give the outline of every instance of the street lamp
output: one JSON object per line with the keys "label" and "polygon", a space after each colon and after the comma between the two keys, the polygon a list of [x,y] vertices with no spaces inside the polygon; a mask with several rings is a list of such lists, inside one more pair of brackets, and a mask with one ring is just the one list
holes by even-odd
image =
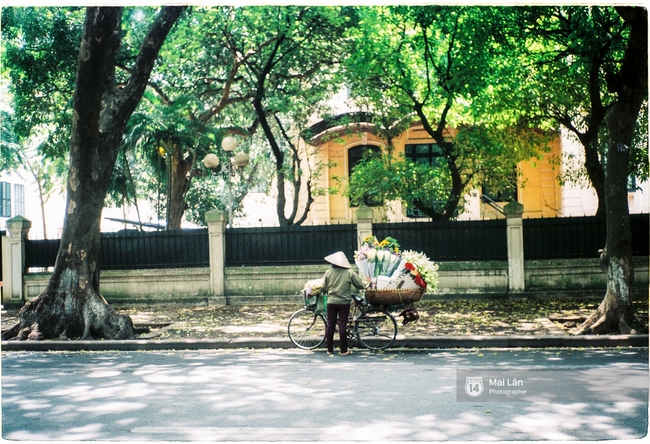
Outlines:
{"label": "street lamp", "polygon": [[229,153],[235,150],[237,146],[237,141],[234,137],[230,136],[227,136],[223,138],[222,142],[222,146],[223,150]]}
{"label": "street lamp", "polygon": [[211,170],[215,170],[219,167],[220,161],[217,155],[213,153],[209,153],[203,158],[203,163],[205,167]]}
{"label": "street lamp", "polygon": [[[231,136],[226,136],[222,141],[222,147],[228,158],[226,164],[228,169],[223,171],[226,179],[228,190],[228,226],[232,228],[232,203],[233,199],[232,192],[232,182],[236,175],[237,171],[243,168],[249,164],[250,159],[248,154],[243,152],[233,153],[237,146],[237,140]],[[208,153],[203,159],[203,163],[205,167],[213,171],[218,169],[220,164],[220,160],[216,154],[212,153]]]}

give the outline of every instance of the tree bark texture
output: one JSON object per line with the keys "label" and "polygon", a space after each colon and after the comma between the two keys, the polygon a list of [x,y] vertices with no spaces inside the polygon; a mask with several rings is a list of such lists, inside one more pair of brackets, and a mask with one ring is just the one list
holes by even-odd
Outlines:
{"label": "tree bark texture", "polygon": [[129,339],[134,337],[134,329],[130,317],[120,314],[106,302],[99,292],[99,273],[100,225],[102,209],[126,123],[142,97],[159,50],[171,28],[185,7],[164,7],[150,28],[139,53],[131,77],[123,88],[118,88],[115,79],[116,56],[120,46],[122,8],[113,7],[88,7],[78,61],[76,85],[73,101],[74,112],[71,138],[65,221],[59,251],[52,276],[46,289],[21,309],[18,323],[3,335],[3,339],[26,339],[83,338]]}
{"label": "tree bark texture", "polygon": [[591,109],[588,118],[588,127],[585,133],[578,133],[579,139],[583,146],[585,157],[585,167],[592,186],[596,192],[598,200],[598,205],[596,215],[600,217],[605,217],[605,173],[599,157],[598,146],[598,136],[607,114],[608,108],[603,105],[601,97],[601,72],[603,68],[603,58],[599,53],[593,57],[589,71],[588,93],[589,91]]}
{"label": "tree bark texture", "polygon": [[631,232],[627,199],[627,180],[629,168],[629,148],[632,143],[634,128],[640,109],[647,95],[648,85],[647,68],[647,11],[640,7],[621,7],[616,9],[630,28],[630,34],[621,68],[617,76],[608,82],[608,87],[617,94],[617,99],[607,116],[607,124],[609,135],[605,184],[606,220],[606,246],[601,256],[601,265],[607,276],[607,288],[605,297],[599,307],[577,330],[576,334],[627,333],[633,332],[630,326],[633,318],[631,295],[634,280],[631,249]]}
{"label": "tree bark texture", "polygon": [[170,141],[166,145],[166,149],[168,158],[167,162],[168,176],[168,185],[167,208],[166,226],[168,230],[176,230],[181,228],[182,219],[186,208],[185,195],[188,191],[191,179],[190,172],[194,163],[194,156],[192,155],[185,159],[182,147],[177,145]]}

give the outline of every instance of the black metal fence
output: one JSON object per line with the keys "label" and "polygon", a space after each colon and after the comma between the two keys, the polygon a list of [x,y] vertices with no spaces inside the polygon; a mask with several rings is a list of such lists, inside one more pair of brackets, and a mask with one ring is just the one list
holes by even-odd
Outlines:
{"label": "black metal fence", "polygon": [[145,232],[131,231],[124,233],[102,233],[101,242],[100,264],[102,269],[146,269],[192,267],[210,267],[208,232],[207,228],[199,229],[175,230],[152,232]]}
{"label": "black metal fence", "polygon": [[[355,224],[278,228],[236,228],[226,230],[226,267],[265,265],[322,264],[324,256],[341,249],[351,260],[357,244],[357,229]],[[404,250],[412,249],[423,252],[436,262],[451,261],[492,260],[507,261],[506,220],[488,220],[483,221],[469,221],[373,224],[373,232],[379,240],[389,236],[396,238]],[[103,270],[118,269],[140,269],[202,267],[209,267],[209,249],[207,229],[151,232],[102,233],[101,242],[100,266]],[[598,252],[605,244],[605,220],[589,217],[570,218],[523,219],[524,259],[557,259],[598,257]],[[25,243],[27,268],[48,268],[54,265],[60,240],[29,240]],[[649,214],[631,214],[633,256],[649,256]]]}
{"label": "black metal fence", "polygon": [[[100,267],[105,270],[128,269],[144,269],[194,267],[210,267],[207,229],[189,229],[154,232],[143,232],[133,231],[101,234]],[[60,239],[54,240],[28,240],[25,244],[26,268],[46,268],[54,266],[60,243]]]}
{"label": "black metal fence", "polygon": [[634,214],[630,216],[632,240],[632,256],[650,256],[650,214]]}
{"label": "black metal fence", "polygon": [[46,268],[54,266],[60,244],[60,239],[41,239],[37,240],[27,240],[25,243],[25,268]]}
{"label": "black metal fence", "polygon": [[[569,218],[523,219],[524,253],[524,259],[531,260],[569,258],[589,258],[598,257],[598,250],[605,246],[606,238],[606,222],[603,218],[589,217],[567,217]],[[631,214],[630,220],[632,235],[632,256],[649,256],[649,234],[650,220],[648,214]]]}
{"label": "black metal fence", "polygon": [[325,256],[339,250],[344,252],[348,258],[352,258],[357,244],[357,227],[353,224],[336,225],[259,228],[234,228],[226,231],[226,266],[317,264],[322,264]]}
{"label": "black metal fence", "polygon": [[373,233],[380,241],[389,236],[398,240],[402,250],[412,250],[421,251],[434,261],[438,262],[447,261],[461,261],[484,260],[507,261],[507,255],[506,220],[481,220],[479,221],[454,221],[410,223],[385,223],[373,225]]}

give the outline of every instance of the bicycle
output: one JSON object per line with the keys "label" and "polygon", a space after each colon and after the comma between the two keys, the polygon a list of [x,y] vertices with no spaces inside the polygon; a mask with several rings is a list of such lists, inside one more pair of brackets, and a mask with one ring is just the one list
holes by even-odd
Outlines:
{"label": "bicycle", "polygon": [[[371,350],[383,350],[390,346],[395,340],[397,333],[397,324],[395,319],[392,315],[384,306],[371,304],[357,295],[352,295],[354,303],[346,327],[347,340],[356,340],[365,348]],[[302,289],[305,307],[292,314],[287,327],[289,338],[294,345],[302,349],[311,350],[322,346],[326,339],[326,320],[322,313],[316,312],[316,297],[310,298]]]}

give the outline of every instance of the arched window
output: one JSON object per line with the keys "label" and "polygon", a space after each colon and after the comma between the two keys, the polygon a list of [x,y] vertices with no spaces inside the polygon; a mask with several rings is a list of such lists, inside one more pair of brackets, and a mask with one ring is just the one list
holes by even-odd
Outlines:
{"label": "arched window", "polygon": [[[406,157],[416,163],[430,166],[433,169],[446,168],[446,160],[440,147],[434,143],[430,143],[426,144],[409,144],[405,145],[405,153]],[[423,218],[427,216],[418,209],[411,205],[407,209],[406,213],[409,218]],[[436,211],[441,211],[446,202],[442,201],[436,201],[431,204]]]}
{"label": "arched window", "polygon": [[354,147],[353,147],[348,150],[348,177],[350,177],[355,166],[368,155],[380,155],[382,150],[378,147],[373,145],[359,145]]}
{"label": "arched window", "polygon": [[[375,156],[381,155],[381,151],[380,147],[372,145],[358,145],[348,149],[348,177],[351,177],[353,171],[360,161],[370,155]],[[364,197],[363,203],[368,206],[381,206],[384,202],[377,201]],[[351,202],[351,206],[358,206],[360,203]]]}

